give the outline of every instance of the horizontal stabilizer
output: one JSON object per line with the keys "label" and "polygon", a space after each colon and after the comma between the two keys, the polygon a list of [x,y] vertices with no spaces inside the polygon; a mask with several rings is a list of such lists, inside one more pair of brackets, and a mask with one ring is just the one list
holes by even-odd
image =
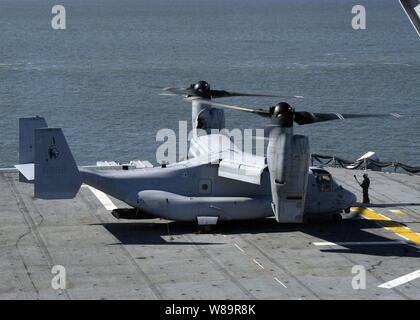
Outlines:
{"label": "horizontal stabilizer", "polygon": [[27,181],[33,181],[34,179],[34,163],[30,163],[26,164],[22,164],[13,166],[25,177]]}

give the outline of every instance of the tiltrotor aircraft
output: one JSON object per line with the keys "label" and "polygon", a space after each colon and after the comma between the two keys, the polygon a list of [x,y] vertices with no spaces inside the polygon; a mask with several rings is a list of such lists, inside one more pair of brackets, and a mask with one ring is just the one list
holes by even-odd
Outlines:
{"label": "tiltrotor aircraft", "polygon": [[[339,220],[343,212],[348,212],[350,207],[356,203],[356,196],[336,183],[329,172],[321,168],[310,167],[310,155],[308,137],[292,133],[294,123],[301,125],[338,119],[391,116],[401,117],[397,114],[349,114],[297,112],[287,103],[281,102],[265,110],[230,105],[213,102],[214,98],[241,96],[259,96],[263,95],[212,90],[207,82],[200,81],[186,88],[163,88],[164,94],[179,96],[192,102],[192,127],[202,133],[193,135],[190,145],[188,159],[180,162],[156,167],[137,168],[128,170],[109,170],[77,166],[61,128],[48,128],[44,117],[20,118],[20,165],[16,166],[21,173],[21,181],[34,179],[34,194],[37,199],[69,199],[75,197],[83,183],[93,187],[135,208],[127,218],[140,218],[142,213],[171,220],[196,222],[200,225],[212,225],[221,220],[236,220],[255,219],[274,216],[279,223],[300,223],[318,217],[327,217]],[[211,133],[211,129],[221,129],[225,127],[224,109],[231,109],[255,114],[270,119],[270,125],[267,131],[268,145],[265,158],[240,151],[226,135]]]}

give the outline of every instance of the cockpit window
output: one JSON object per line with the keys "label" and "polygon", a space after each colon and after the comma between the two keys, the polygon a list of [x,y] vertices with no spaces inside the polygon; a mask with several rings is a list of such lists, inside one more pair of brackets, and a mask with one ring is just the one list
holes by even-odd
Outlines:
{"label": "cockpit window", "polygon": [[327,171],[321,170],[313,170],[314,177],[319,191],[322,192],[331,192],[332,190],[332,179],[331,175]]}

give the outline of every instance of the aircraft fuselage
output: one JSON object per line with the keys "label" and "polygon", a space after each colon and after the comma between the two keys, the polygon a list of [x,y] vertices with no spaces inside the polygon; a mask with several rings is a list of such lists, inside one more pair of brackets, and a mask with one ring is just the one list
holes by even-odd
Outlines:
{"label": "aircraft fuselage", "polygon": [[[116,170],[108,171],[102,170],[80,169],[83,182],[96,188],[148,214],[168,219],[184,221],[196,221],[198,217],[216,217],[220,220],[241,220],[262,218],[272,216],[270,181],[268,169],[264,170],[261,176],[261,184],[254,184],[218,176],[218,164],[196,162],[192,159],[162,168],[160,167],[132,170]],[[309,168],[309,172],[306,203],[304,212],[306,216],[312,216],[337,213],[348,208],[350,204],[355,202],[354,194],[337,185],[326,170]]]}

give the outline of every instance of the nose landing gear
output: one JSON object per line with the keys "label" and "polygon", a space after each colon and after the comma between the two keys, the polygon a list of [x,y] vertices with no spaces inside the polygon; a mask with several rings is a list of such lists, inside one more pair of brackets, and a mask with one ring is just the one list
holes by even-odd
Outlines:
{"label": "nose landing gear", "polygon": [[338,214],[334,214],[332,217],[332,219],[334,222],[338,222],[337,223],[342,221],[343,219],[342,215],[340,213],[336,213]]}

